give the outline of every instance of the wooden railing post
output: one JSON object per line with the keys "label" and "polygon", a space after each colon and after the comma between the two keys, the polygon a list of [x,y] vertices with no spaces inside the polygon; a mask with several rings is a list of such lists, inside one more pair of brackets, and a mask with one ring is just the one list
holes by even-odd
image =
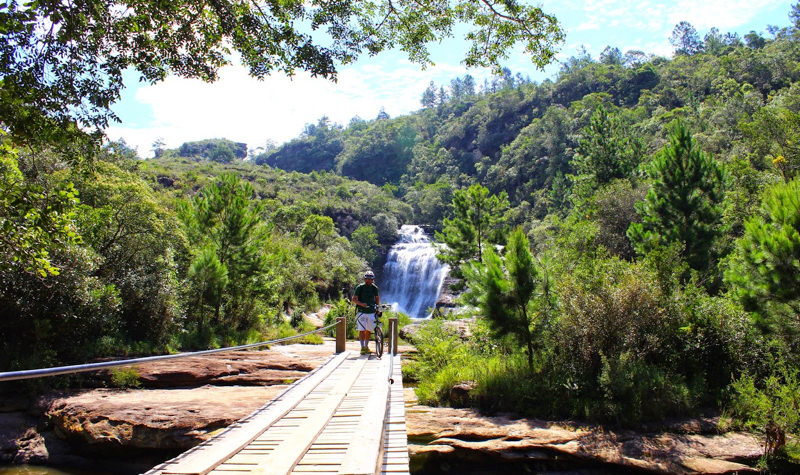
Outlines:
{"label": "wooden railing post", "polygon": [[390,350],[391,355],[396,355],[398,350],[398,318],[389,318],[390,335],[391,335],[390,339],[392,347]]}
{"label": "wooden railing post", "polygon": [[338,317],[337,321],[335,333],[336,341],[335,349],[335,353],[341,353],[345,351],[346,337],[346,317]]}

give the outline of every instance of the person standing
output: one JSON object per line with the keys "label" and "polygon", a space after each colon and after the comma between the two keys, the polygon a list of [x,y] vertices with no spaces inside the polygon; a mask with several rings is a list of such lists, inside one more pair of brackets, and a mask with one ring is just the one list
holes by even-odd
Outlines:
{"label": "person standing", "polygon": [[356,323],[359,334],[359,341],[361,345],[361,354],[368,354],[370,351],[368,347],[371,332],[374,331],[376,320],[376,312],[380,303],[379,296],[379,289],[374,283],[374,274],[371,270],[364,273],[364,283],[360,284],[356,286],[352,300],[354,304],[358,307],[357,312]]}

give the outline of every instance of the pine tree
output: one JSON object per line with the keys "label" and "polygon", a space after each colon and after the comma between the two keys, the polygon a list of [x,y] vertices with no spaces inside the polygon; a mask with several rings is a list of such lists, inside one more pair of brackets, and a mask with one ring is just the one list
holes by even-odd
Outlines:
{"label": "pine tree", "polygon": [[643,222],[632,224],[627,233],[638,253],[644,254],[661,245],[680,244],[683,249],[683,256],[690,267],[701,272],[707,270],[713,261],[712,246],[719,231],[723,193],[724,175],[722,166],[715,160],[700,150],[688,130],[682,123],[677,123],[670,134],[670,141],[655,158],[647,171],[652,183],[644,201],[639,203],[637,210],[642,217]]}
{"label": "pine tree", "polygon": [[[789,183],[776,185],[765,193],[760,213],[747,221],[744,234],[737,242],[737,249],[725,276],[727,282],[732,285],[734,292],[748,309],[755,310],[760,317],[760,321],[768,326],[774,323],[789,323],[795,326],[800,326],[800,178],[796,178]],[[794,314],[794,322],[774,322],[787,312],[779,310],[783,305],[788,306],[790,314]]]}
{"label": "pine tree", "polygon": [[461,275],[461,266],[465,263],[471,261],[481,261],[482,252],[487,245],[500,242],[501,238],[499,228],[504,211],[508,208],[509,204],[505,191],[498,195],[490,195],[488,189],[476,183],[465,190],[459,190],[454,193],[452,204],[454,218],[444,220],[444,227],[442,231],[436,233],[436,239],[445,244],[441,249],[437,257],[442,261],[451,265],[453,275],[457,277]]}
{"label": "pine tree", "polygon": [[590,125],[584,128],[584,137],[579,144],[579,154],[574,162],[575,169],[581,174],[593,177],[596,185],[603,185],[614,179],[629,177],[641,161],[644,155],[644,146],[641,140],[631,134],[618,115],[608,113],[602,105],[597,107],[590,120]]}
{"label": "pine tree", "polygon": [[[215,185],[205,187],[190,203],[182,205],[180,214],[189,239],[195,250],[192,266],[197,266],[196,275],[198,279],[206,279],[207,275],[219,276],[225,294],[213,299],[216,320],[225,319],[229,324],[244,325],[251,317],[252,303],[256,298],[264,296],[268,270],[266,266],[264,250],[267,246],[267,233],[261,217],[263,205],[253,199],[254,190],[251,184],[240,180],[233,174],[223,174]],[[198,280],[195,287],[202,289],[207,288]],[[210,253],[216,255],[212,260]]]}
{"label": "pine tree", "polygon": [[437,104],[437,95],[435,82],[431,81],[428,87],[423,93],[421,99],[421,103],[424,108],[434,108]]}
{"label": "pine tree", "polygon": [[518,228],[510,235],[503,262],[492,247],[485,250],[483,265],[474,264],[465,269],[470,288],[466,297],[478,305],[497,337],[512,335],[526,350],[529,368],[533,370],[534,332],[534,325],[541,316],[546,315],[549,299],[549,287],[546,279],[535,264],[529,246],[529,242],[522,229]]}

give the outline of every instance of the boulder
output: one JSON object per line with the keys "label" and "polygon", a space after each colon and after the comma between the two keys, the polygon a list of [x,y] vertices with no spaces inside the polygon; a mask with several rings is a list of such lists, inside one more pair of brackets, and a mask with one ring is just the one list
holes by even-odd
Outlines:
{"label": "boulder", "polygon": [[104,389],[95,389],[57,395],[43,396],[36,404],[36,411],[52,424],[52,429],[60,438],[82,447],[84,452],[103,454],[124,454],[127,450],[149,449],[183,451],[209,438],[211,434],[250,414],[277,395],[286,386],[246,387],[222,387],[204,386],[199,388],[134,390]]}
{"label": "boulder", "polygon": [[305,320],[309,322],[313,326],[316,328],[320,328],[324,326],[324,322],[326,317],[330,310],[331,306],[327,304],[321,307],[317,312],[304,315]]}
{"label": "boulder", "polygon": [[459,283],[461,281],[447,274],[443,282],[441,291],[434,306],[435,310],[439,310],[440,312],[445,313],[449,310],[457,307],[457,300],[459,293],[452,290],[452,286]]}
{"label": "boulder", "polygon": [[456,408],[469,407],[471,400],[471,393],[475,388],[477,384],[473,381],[468,381],[466,382],[462,382],[455,385],[449,390],[448,401],[450,406]]}

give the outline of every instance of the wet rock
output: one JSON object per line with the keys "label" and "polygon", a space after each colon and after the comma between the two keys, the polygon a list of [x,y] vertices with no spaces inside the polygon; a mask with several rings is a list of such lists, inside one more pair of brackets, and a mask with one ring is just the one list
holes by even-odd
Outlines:
{"label": "wet rock", "polygon": [[435,310],[445,313],[457,307],[457,299],[460,294],[459,292],[452,290],[453,286],[458,285],[461,281],[449,275],[444,278],[441,291],[434,306]]}

